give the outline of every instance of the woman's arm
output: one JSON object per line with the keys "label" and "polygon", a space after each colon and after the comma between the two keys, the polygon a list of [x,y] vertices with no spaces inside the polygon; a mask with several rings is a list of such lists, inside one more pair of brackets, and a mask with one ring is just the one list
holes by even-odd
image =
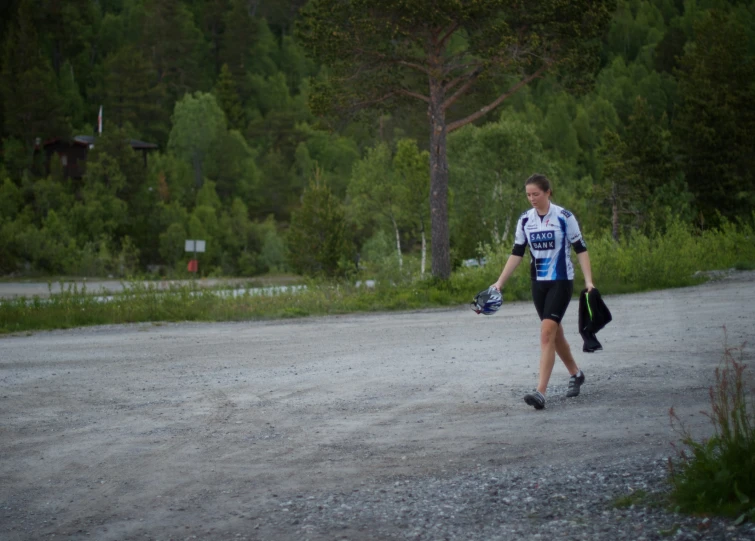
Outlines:
{"label": "woman's arm", "polygon": [[588,291],[592,290],[594,286],[592,278],[590,259],[587,250],[577,254],[577,257],[583,273],[585,281],[585,286]]}
{"label": "woman's arm", "polygon": [[511,254],[509,257],[505,265],[499,278],[492,286],[500,291],[505,283],[520,263],[524,257]]}

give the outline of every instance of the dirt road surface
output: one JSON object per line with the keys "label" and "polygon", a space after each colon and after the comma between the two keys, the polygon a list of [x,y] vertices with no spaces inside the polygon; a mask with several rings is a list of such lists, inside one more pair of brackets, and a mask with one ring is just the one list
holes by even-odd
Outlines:
{"label": "dirt road surface", "polygon": [[[7,541],[46,539],[307,539],[297,520],[271,519],[281,515],[280,502],[311,499],[328,491],[350,492],[384,486],[397,479],[440,479],[463,472],[634,456],[639,453],[672,455],[670,442],[678,440],[667,415],[672,405],[694,433],[708,436],[711,423],[698,412],[708,408],[708,388],[722,356],[725,324],[730,346],[749,341],[743,356],[752,365],[755,324],[755,272],[742,272],[693,288],[606,297],[615,321],[597,335],[605,349],[595,354],[583,354],[577,328],[577,303],[573,301],[563,325],[587,381],[579,398],[564,398],[568,375],[559,362],[554,370],[545,411],[534,411],[521,400],[537,381],[538,322],[531,303],[508,303],[494,317],[477,316],[466,307],[443,310],[339,316],[286,321],[204,324],[143,324],[33,333],[0,338],[0,538]],[[337,538],[335,531],[309,532],[314,539]]]}

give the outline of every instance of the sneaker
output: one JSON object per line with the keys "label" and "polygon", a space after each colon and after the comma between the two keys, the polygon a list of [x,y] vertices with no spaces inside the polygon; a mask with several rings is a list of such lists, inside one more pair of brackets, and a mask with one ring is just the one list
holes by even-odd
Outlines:
{"label": "sneaker", "polygon": [[580,386],[585,382],[585,378],[584,373],[580,370],[579,372],[571,377],[568,384],[568,389],[566,395],[568,397],[577,397],[580,393]]}
{"label": "sneaker", "polygon": [[531,393],[529,393],[524,396],[524,401],[529,405],[539,410],[545,408],[545,398],[539,391],[535,390]]}

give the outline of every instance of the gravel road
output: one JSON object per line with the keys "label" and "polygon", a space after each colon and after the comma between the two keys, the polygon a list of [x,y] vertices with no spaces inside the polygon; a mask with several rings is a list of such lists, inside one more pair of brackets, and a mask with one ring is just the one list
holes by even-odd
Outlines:
{"label": "gravel road", "polygon": [[693,288],[606,297],[615,320],[598,335],[605,349],[595,354],[582,353],[574,302],[563,324],[587,381],[579,398],[564,398],[568,375],[562,364],[555,367],[545,411],[535,411],[521,400],[537,381],[538,321],[531,303],[507,303],[495,317],[477,316],[467,308],[243,323],[119,325],[1,337],[0,348],[0,539],[5,541],[51,539],[145,540],[150,539],[256,540],[403,539],[433,540],[610,539],[755,539],[755,527],[717,518],[687,517],[667,511],[641,495],[665,490],[666,461],[678,436],[670,426],[668,412],[672,405],[695,435],[710,435],[707,391],[723,352],[725,324],[730,346],[750,341],[743,354],[751,366],[755,331],[755,272],[739,272]]}

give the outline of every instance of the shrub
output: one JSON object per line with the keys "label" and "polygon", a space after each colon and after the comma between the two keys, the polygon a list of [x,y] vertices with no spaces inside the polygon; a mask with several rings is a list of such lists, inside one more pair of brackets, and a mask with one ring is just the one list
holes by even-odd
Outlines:
{"label": "shrub", "polygon": [[301,207],[292,213],[290,229],[288,235],[289,261],[293,269],[298,273],[309,276],[321,276],[332,277],[343,276],[348,268],[347,263],[350,259],[353,251],[348,238],[343,207],[324,182],[316,175],[303,194]]}
{"label": "shrub", "polygon": [[715,383],[710,389],[711,412],[703,412],[711,421],[715,430],[713,436],[700,442],[696,441],[672,408],[670,414],[672,425],[681,435],[684,447],[678,451],[678,461],[669,460],[672,489],[671,498],[682,511],[694,513],[710,513],[739,517],[737,521],[755,520],[755,413],[753,409],[752,394],[747,392],[743,374],[746,366],[742,363],[743,346],[738,348],[725,348],[722,362],[715,372]]}

